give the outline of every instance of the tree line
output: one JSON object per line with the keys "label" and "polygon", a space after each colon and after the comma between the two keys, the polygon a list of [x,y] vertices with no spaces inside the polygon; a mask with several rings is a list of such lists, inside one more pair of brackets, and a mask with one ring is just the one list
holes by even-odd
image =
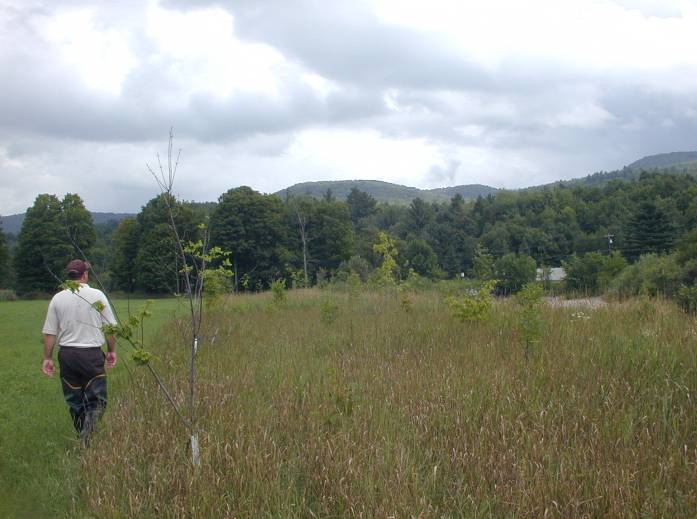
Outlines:
{"label": "tree line", "polygon": [[[285,279],[289,286],[310,286],[355,275],[366,282],[384,258],[375,248],[384,234],[394,248],[395,277],[406,278],[410,272],[432,279],[486,276],[528,278],[536,267],[565,265],[572,275],[570,285],[594,289],[604,284],[597,277],[614,277],[629,264],[635,264],[644,255],[660,257],[680,252],[681,273],[693,259],[687,245],[697,226],[697,180],[689,175],[642,173],[636,181],[615,180],[601,186],[559,184],[542,190],[504,191],[469,201],[456,194],[448,203],[430,203],[416,197],[408,206],[379,203],[369,194],[354,188],[345,200],[337,200],[329,190],[324,197],[267,195],[244,186],[223,193],[216,204],[201,204],[170,200],[176,225],[184,241],[197,241],[207,232],[212,245],[230,252],[233,289],[247,291],[267,289],[274,280]],[[62,267],[71,256],[91,258],[108,288],[132,292],[179,293],[181,286],[181,268],[177,258],[164,193],[150,200],[135,218],[96,228],[78,194],[68,194],[61,200],[53,195],[41,194],[28,211],[11,255],[4,237],[0,235],[0,270],[19,294],[54,291]],[[695,283],[690,274],[682,277],[680,283]],[[579,274],[583,269],[597,274],[596,278]],[[520,284],[514,281],[505,291],[515,291]]]}

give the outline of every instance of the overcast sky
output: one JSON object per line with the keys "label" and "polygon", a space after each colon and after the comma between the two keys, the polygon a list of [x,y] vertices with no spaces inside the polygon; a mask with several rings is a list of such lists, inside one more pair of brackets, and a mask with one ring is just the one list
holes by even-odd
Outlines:
{"label": "overcast sky", "polygon": [[376,179],[424,188],[477,183],[512,189],[617,168],[648,154],[697,149],[697,0],[331,0],[122,0],[118,1],[0,0],[0,214],[23,213],[39,193],[78,192],[92,211],[136,211],[159,191],[145,166],[166,152],[169,127],[183,153],[175,190],[183,200],[214,201],[224,191],[243,184],[268,193],[305,180]]}

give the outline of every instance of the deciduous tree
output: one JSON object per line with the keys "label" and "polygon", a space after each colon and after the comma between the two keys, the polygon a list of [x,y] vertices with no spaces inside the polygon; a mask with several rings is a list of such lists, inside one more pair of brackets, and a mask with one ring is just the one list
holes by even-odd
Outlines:
{"label": "deciduous tree", "polygon": [[533,258],[524,254],[508,253],[496,261],[494,267],[494,273],[495,277],[498,281],[498,290],[505,294],[517,293],[525,284],[535,280],[536,272],[536,264]]}
{"label": "deciduous tree", "polygon": [[[33,206],[28,209],[17,240],[17,249],[14,259],[15,271],[17,275],[17,291],[21,294],[31,292],[52,292],[58,284],[56,277],[61,277],[66,264],[74,257],[80,257],[80,251],[73,246],[62,204],[56,195],[44,194],[37,196]],[[77,237],[90,235],[86,229],[92,222],[91,216],[88,220],[79,209],[83,204],[77,195],[67,195],[70,218]],[[78,242],[89,247],[89,240]]]}
{"label": "deciduous tree", "polygon": [[6,288],[8,285],[9,272],[10,268],[9,259],[9,249],[5,235],[2,230],[1,221],[0,224],[0,288]]}
{"label": "deciduous tree", "polygon": [[284,208],[281,200],[276,195],[263,195],[246,186],[242,186],[228,191],[219,197],[219,202],[212,214],[210,222],[211,244],[231,252],[235,275],[235,285],[239,286],[242,277],[246,276],[249,286],[267,285],[282,274],[288,253],[284,243],[288,238],[284,224]]}
{"label": "deciduous tree", "polygon": [[136,257],[138,253],[139,241],[137,221],[131,217],[122,221],[115,232],[114,239],[114,254],[112,264],[112,268],[115,284],[118,288],[132,292],[135,288],[136,266]]}

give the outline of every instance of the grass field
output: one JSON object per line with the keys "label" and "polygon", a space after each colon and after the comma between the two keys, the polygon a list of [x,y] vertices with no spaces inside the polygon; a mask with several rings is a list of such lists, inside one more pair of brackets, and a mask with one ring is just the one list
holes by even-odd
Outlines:
{"label": "grass field", "polygon": [[[43,347],[41,330],[49,301],[14,301],[0,303],[0,351],[2,358],[0,373],[3,389],[0,393],[0,518],[41,518],[74,517],[77,510],[84,512],[80,496],[83,483],[81,461],[78,457],[71,421],[63,400],[58,375],[50,380],[40,372]],[[147,334],[152,335],[171,319],[179,304],[176,300],[157,300],[153,317],[147,324]],[[122,349],[121,364],[110,373],[110,393],[117,397],[127,379],[124,367],[126,353]],[[116,301],[117,312],[127,313],[128,302]],[[144,301],[131,301],[130,305],[135,308],[143,305]]]}
{"label": "grass field", "polygon": [[[697,322],[666,302],[639,300],[596,309],[543,308],[544,335],[525,362],[515,303],[499,302],[488,322],[462,323],[452,318],[437,293],[412,294],[406,299],[393,293],[348,294],[296,290],[284,304],[274,304],[270,294],[234,297],[208,317],[199,352],[198,412],[203,462],[197,471],[189,466],[185,431],[143,368],[132,367],[132,378],[122,368],[114,374],[113,398],[95,449],[76,450],[57,381],[44,380],[39,373],[38,332],[45,303],[3,303],[2,330],[15,330],[14,344],[1,343],[11,365],[3,365],[3,379],[13,381],[3,401],[2,475],[12,479],[3,489],[17,515],[26,505],[49,517],[417,517],[695,517],[697,505]],[[155,361],[180,403],[185,403],[187,350],[180,338],[187,321],[173,318],[152,343]],[[156,305],[160,318],[173,311]]]}

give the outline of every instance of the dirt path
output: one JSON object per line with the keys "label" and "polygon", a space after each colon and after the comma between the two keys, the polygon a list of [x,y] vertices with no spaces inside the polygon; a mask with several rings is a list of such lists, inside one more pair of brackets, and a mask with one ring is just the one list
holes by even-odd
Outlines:
{"label": "dirt path", "polygon": [[545,297],[544,299],[550,306],[564,308],[587,308],[594,309],[604,307],[608,305],[608,303],[600,297],[594,297],[574,299],[564,299],[556,296],[554,297]]}

